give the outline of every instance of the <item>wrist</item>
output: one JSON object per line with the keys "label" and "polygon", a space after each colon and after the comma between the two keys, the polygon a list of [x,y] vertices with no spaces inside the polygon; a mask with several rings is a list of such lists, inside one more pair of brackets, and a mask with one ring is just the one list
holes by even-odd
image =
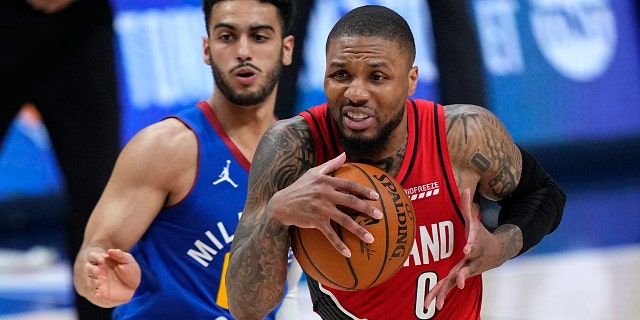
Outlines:
{"label": "wrist", "polygon": [[287,213],[288,208],[285,204],[284,206],[277,205],[281,202],[278,200],[281,191],[277,191],[272,197],[267,204],[264,216],[267,220],[263,222],[273,226],[278,224],[282,225],[282,231],[288,231],[288,227],[294,224],[287,220],[288,212]]}
{"label": "wrist", "polygon": [[518,255],[522,249],[523,245],[523,237],[522,232],[519,227],[513,224],[504,224],[497,227],[493,232],[494,236],[498,239],[501,245],[502,251],[502,256],[503,262],[512,258]]}

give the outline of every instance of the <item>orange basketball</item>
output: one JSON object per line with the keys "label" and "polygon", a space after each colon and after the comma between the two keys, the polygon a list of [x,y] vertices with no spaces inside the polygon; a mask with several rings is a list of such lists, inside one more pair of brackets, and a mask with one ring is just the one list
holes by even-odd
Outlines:
{"label": "orange basketball", "polygon": [[307,275],[326,286],[343,290],[359,290],[373,287],[387,280],[398,271],[407,258],[413,246],[415,235],[415,223],[413,207],[403,188],[393,177],[377,167],[360,163],[347,163],[333,173],[334,176],[355,181],[379,193],[379,200],[370,200],[383,214],[383,219],[376,220],[367,215],[344,207],[340,209],[369,231],[375,238],[374,243],[367,243],[361,240],[355,235],[334,222],[332,224],[334,229],[351,251],[351,257],[347,258],[338,252],[318,229],[291,227],[292,248],[296,258]]}

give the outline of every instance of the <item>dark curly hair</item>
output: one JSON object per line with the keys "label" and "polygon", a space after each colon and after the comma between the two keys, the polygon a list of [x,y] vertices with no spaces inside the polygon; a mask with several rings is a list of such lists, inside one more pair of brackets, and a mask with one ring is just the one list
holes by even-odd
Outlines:
{"label": "dark curly hair", "polygon": [[[295,15],[295,0],[288,1],[286,0],[279,0],[267,1],[259,0],[260,2],[265,3],[269,3],[275,6],[277,9],[278,14],[282,29],[282,36],[284,37],[290,34],[291,30],[290,29],[293,23],[293,19]],[[205,20],[205,24],[208,34],[209,30],[209,21],[212,11],[213,6],[217,3],[223,1],[234,1],[232,0],[203,0],[203,5],[202,7],[204,15]]]}

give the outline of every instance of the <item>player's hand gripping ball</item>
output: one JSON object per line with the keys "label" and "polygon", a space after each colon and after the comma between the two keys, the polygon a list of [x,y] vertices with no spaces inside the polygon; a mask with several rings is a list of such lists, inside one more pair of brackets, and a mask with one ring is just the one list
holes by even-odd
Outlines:
{"label": "player's hand gripping ball", "polygon": [[349,231],[332,221],[333,228],[352,253],[351,257],[347,258],[337,251],[318,229],[291,227],[292,248],[296,258],[307,275],[326,286],[343,290],[359,290],[373,287],[387,280],[398,271],[408,257],[415,239],[415,221],[413,207],[403,188],[393,177],[377,167],[360,163],[346,163],[334,172],[333,176],[355,181],[378,192],[380,196],[378,200],[370,200],[383,214],[383,218],[378,220],[344,207],[338,207],[371,233],[375,239],[373,243],[366,243]]}

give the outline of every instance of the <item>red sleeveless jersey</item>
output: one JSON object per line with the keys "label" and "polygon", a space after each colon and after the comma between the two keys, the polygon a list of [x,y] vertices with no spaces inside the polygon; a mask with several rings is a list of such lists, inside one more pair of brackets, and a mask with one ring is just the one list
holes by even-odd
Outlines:
{"label": "red sleeveless jersey", "polygon": [[[457,320],[480,319],[482,291],[482,279],[480,275],[467,279],[464,289],[453,288],[448,295],[442,310],[436,310],[434,302],[427,306],[423,303],[429,289],[446,276],[451,268],[464,257],[463,248],[466,243],[464,222],[459,207],[460,193],[456,185],[449,157],[443,107],[427,100],[408,100],[406,109],[408,121],[408,140],[406,154],[396,179],[405,189],[413,204],[416,218],[416,238],[410,255],[404,265],[392,278],[373,288],[357,291],[342,291],[322,286],[312,279],[308,279],[315,311],[327,320],[340,319],[452,319]],[[319,165],[343,152],[336,134],[336,128],[325,103],[302,112],[313,134]]]}

